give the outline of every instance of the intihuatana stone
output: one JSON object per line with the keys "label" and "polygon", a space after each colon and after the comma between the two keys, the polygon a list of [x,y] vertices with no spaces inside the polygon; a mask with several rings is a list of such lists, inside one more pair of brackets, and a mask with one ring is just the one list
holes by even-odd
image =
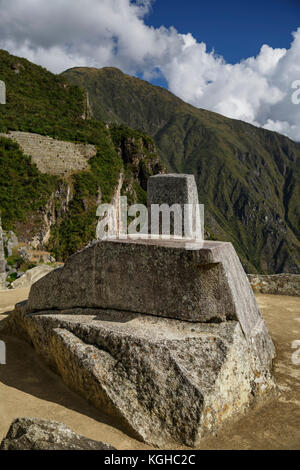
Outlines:
{"label": "intihuatana stone", "polygon": [[157,446],[173,443],[195,446],[205,434],[216,431],[227,420],[246,410],[254,399],[266,397],[275,387],[270,371],[275,350],[255,301],[250,285],[231,244],[206,242],[202,245],[195,243],[138,240],[134,241],[100,241],[69,258],[64,267],[53,271],[32,286],[28,302],[17,306],[5,325],[6,331],[28,340],[53,370],[61,375],[66,384],[86,398],[97,407],[118,418],[121,424],[140,439]]}
{"label": "intihuatana stone", "polygon": [[[99,241],[69,258],[64,266],[51,272],[33,285],[27,303],[19,304],[2,327],[7,332],[20,336],[31,343],[52,369],[61,375],[66,384],[103,410],[117,418],[122,425],[137,437],[153,445],[162,446],[173,443],[196,446],[205,434],[217,431],[224,422],[245,411],[254,399],[265,398],[276,388],[270,371],[275,349],[257,305],[247,277],[231,243],[151,239]],[[149,179],[149,204],[198,204],[194,177],[169,175]]]}
{"label": "intihuatana stone", "polygon": [[60,375],[68,386],[86,398],[98,408],[116,418],[123,427],[137,438],[155,446],[178,444],[196,446],[202,437],[209,433],[217,431],[225,421],[245,411],[254,399],[261,399],[274,391],[274,383],[268,368],[263,366],[246,340],[238,321],[228,321],[217,324],[209,323],[194,323],[120,311],[75,308],[64,311],[45,311],[33,314],[26,313],[26,304],[18,306],[9,319],[10,332],[27,339],[50,367]]}
{"label": "intihuatana stone", "polygon": [[[185,238],[203,240],[203,232],[204,222],[201,217],[203,215],[199,205],[198,192],[194,176],[185,174],[159,174],[148,178],[147,192],[149,215],[149,222],[152,234],[163,235],[174,235],[178,238],[185,237]],[[152,212],[155,206],[159,206],[162,212],[160,216],[159,211]],[[163,216],[167,216],[167,224],[164,228]],[[172,216],[169,220],[170,214],[169,209],[173,208]],[[168,208],[162,206],[167,204]],[[178,212],[180,216],[177,220]],[[155,218],[154,213],[157,213]]]}
{"label": "intihuatana stone", "polygon": [[3,440],[0,446],[0,450],[116,450],[115,448],[107,444],[89,439],[74,432],[64,424],[59,422],[43,420],[34,418],[19,418],[14,420],[6,436]]}
{"label": "intihuatana stone", "polygon": [[69,258],[63,268],[57,269],[33,285],[29,296],[28,311],[33,312],[45,310],[64,310],[79,307],[121,310],[194,322],[211,322],[218,323],[230,320],[238,321],[247,339],[256,349],[263,363],[269,364],[274,355],[274,348],[260,313],[247,277],[231,243],[218,242],[188,243],[183,241],[141,240],[99,241]]}
{"label": "intihuatana stone", "polygon": [[155,204],[167,204],[169,205],[178,204],[182,205],[187,204],[197,204],[199,203],[197,186],[193,175],[183,174],[159,174],[149,178],[148,181],[147,190],[148,206]]}

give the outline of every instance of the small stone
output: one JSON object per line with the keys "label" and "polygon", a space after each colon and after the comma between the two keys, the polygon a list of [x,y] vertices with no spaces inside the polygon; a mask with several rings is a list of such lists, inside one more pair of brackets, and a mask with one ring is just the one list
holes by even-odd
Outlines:
{"label": "small stone", "polygon": [[116,450],[115,448],[102,442],[92,440],[77,434],[62,423],[32,418],[19,418],[14,420],[9,430],[7,435],[3,440],[0,446],[0,450]]}
{"label": "small stone", "polygon": [[18,276],[16,280],[11,284],[12,288],[16,289],[17,288],[26,288],[30,287],[36,282],[43,277],[50,273],[54,268],[51,267],[47,265],[40,265],[38,266],[28,270],[24,273],[18,273]]}

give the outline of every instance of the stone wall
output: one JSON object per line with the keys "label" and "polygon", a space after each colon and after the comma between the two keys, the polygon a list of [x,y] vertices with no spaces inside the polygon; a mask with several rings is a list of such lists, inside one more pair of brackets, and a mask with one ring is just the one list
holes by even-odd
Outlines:
{"label": "stone wall", "polygon": [[276,275],[249,275],[248,277],[253,290],[257,293],[279,295],[300,296],[300,275],[294,274],[278,274]]}
{"label": "stone wall", "polygon": [[83,170],[88,169],[88,160],[96,154],[96,150],[95,146],[87,144],[76,144],[55,139],[37,134],[13,131],[8,134],[0,134],[2,137],[10,138],[18,143],[25,154],[31,156],[32,160],[37,166],[42,173],[46,173],[54,175],[64,175]]}

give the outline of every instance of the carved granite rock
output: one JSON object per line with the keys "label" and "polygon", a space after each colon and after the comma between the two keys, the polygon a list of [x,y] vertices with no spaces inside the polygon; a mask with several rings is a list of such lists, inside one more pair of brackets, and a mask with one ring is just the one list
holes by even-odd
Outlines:
{"label": "carved granite rock", "polygon": [[248,342],[253,346],[265,367],[269,367],[275,353],[274,347],[264,323],[246,275],[231,243],[214,242],[188,243],[181,241],[141,240],[117,240],[98,242],[69,258],[63,268],[57,269],[33,285],[29,297],[28,312],[69,309],[77,307],[122,310],[195,322],[211,322],[218,323],[229,320],[234,320],[239,322]]}
{"label": "carved granite rock", "polygon": [[89,439],[75,433],[69,428],[62,423],[32,418],[17,418],[11,425],[7,435],[3,440],[0,446],[0,450],[115,450],[115,448],[107,444]]}
{"label": "carved granite rock", "polygon": [[[194,175],[182,174],[160,174],[152,176],[148,179],[147,188],[147,193],[149,213],[149,223],[151,228],[151,232],[157,234],[165,234],[164,228],[158,217],[156,219],[152,217],[151,208],[154,205],[159,205],[166,204],[170,207],[177,205],[181,206],[182,227],[175,227],[172,218],[170,221],[170,230],[167,231],[168,234],[174,234],[187,237],[186,238],[202,240],[203,237],[200,219],[197,225],[196,218],[201,216],[196,211],[196,207],[199,203],[197,186]],[[190,213],[184,213],[184,206],[187,204],[193,206]],[[185,218],[190,219],[185,221]]]}
{"label": "carved granite rock", "polygon": [[9,319],[10,332],[27,339],[52,369],[62,376],[65,383],[103,411],[117,418],[123,427],[140,439],[152,445],[161,446],[173,443],[196,446],[204,435],[218,430],[223,422],[245,411],[254,399],[265,398],[274,391],[274,383],[269,370],[263,367],[246,340],[238,321],[229,321],[218,324],[193,323],[120,311],[106,311],[80,308],[63,311],[46,311],[33,314],[26,313],[26,304],[19,304]]}
{"label": "carved granite rock", "polygon": [[14,334],[30,342],[51,368],[62,376],[65,383],[99,408],[118,419],[123,426],[138,438],[152,445],[161,446],[174,443],[195,446],[205,434],[218,431],[223,422],[245,411],[254,399],[266,399],[275,389],[271,368],[275,350],[257,305],[247,277],[231,244],[218,242],[188,243],[181,241],[117,240],[98,242],[71,257],[63,267],[53,271],[32,286],[28,302],[17,305],[4,326],[6,333]]}

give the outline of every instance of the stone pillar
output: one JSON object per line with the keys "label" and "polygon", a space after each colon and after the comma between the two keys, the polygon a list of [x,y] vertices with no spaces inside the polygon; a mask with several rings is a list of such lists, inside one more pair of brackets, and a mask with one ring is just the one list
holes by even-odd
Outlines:
{"label": "stone pillar", "polygon": [[0,291],[6,289],[6,265],[3,240],[3,235],[1,221],[1,216],[0,219]]}
{"label": "stone pillar", "polygon": [[178,174],[162,174],[149,177],[147,190],[149,217],[149,225],[152,234],[166,236],[170,235],[179,238],[183,238],[200,241],[204,239],[204,206],[199,205],[198,193],[194,175]]}

